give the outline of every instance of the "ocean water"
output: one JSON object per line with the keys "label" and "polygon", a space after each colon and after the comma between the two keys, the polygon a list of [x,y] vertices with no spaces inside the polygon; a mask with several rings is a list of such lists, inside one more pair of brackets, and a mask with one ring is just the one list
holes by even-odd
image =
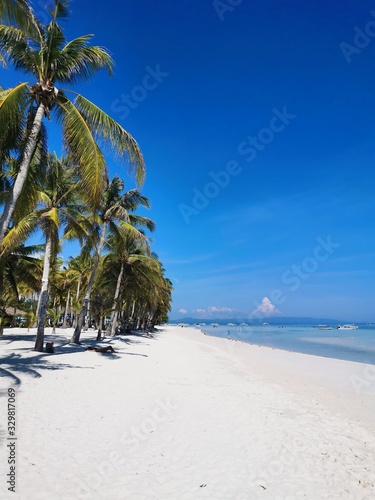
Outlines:
{"label": "ocean water", "polygon": [[214,327],[210,325],[196,327],[210,335],[226,338],[229,330],[231,339],[235,339],[254,344],[314,355],[371,364],[375,365],[375,326],[362,325],[358,324],[358,330],[339,330],[334,327],[330,330],[320,330],[316,327],[310,326],[276,326],[272,325],[266,326],[225,326],[221,325]]}

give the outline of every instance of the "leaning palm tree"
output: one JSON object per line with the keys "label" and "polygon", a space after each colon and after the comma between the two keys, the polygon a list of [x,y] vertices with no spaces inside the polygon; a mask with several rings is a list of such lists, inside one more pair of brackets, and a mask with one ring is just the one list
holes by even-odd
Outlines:
{"label": "leaning palm tree", "polygon": [[121,193],[124,187],[123,181],[117,176],[115,177],[109,184],[102,196],[102,201],[97,214],[99,235],[96,247],[93,265],[85,295],[75,330],[71,339],[70,343],[79,343],[80,336],[86,315],[94,282],[98,269],[100,258],[105,244],[108,226],[112,233],[117,233],[118,229],[116,225],[116,221],[122,221],[126,226],[128,231],[133,234],[135,238],[143,241],[146,237],[137,227],[142,226],[151,230],[155,229],[153,221],[145,217],[132,213],[140,204],[149,209],[149,200],[136,189],[131,190],[122,195]]}
{"label": "leaning palm tree", "polygon": [[[28,82],[20,83],[16,87],[0,91],[0,144],[9,143],[10,138],[16,135],[22,135],[21,131],[27,129],[27,134],[22,143],[22,150],[18,160],[18,173],[11,187],[0,221],[0,246],[9,225],[18,200],[24,186],[31,160],[40,137],[43,120],[53,112],[61,123],[65,147],[72,159],[80,168],[83,184],[90,200],[99,203],[101,194],[107,182],[106,164],[103,153],[99,147],[98,140],[109,145],[116,154],[116,158],[125,162],[135,174],[138,183],[143,183],[145,165],[138,145],[132,136],[103,111],[83,96],[56,86],[58,84],[70,84],[88,80],[99,70],[105,68],[112,74],[113,61],[106,49],[88,45],[93,35],[85,35],[68,42],[58,22],[68,16],[70,0],[53,0],[51,8],[46,7],[51,20],[45,27],[34,14],[28,1],[0,0],[0,23],[21,23],[17,26],[0,24],[0,62],[6,60],[13,64],[15,68],[30,74],[37,80],[32,86]],[[70,92],[74,100],[68,98]],[[29,29],[24,29],[25,22]]]}
{"label": "leaning palm tree", "polygon": [[51,155],[48,162],[46,176],[43,183],[38,192],[38,204],[35,210],[16,221],[16,225],[8,231],[3,241],[3,246],[6,247],[23,240],[39,227],[44,235],[45,239],[45,248],[42,283],[37,312],[37,332],[34,350],[42,352],[44,343],[44,330],[48,305],[50,269],[57,255],[60,243],[60,237],[59,232],[61,228],[81,239],[87,237],[87,229],[90,229],[83,205],[80,200],[80,184],[69,160],[65,158],[59,159],[55,155]]}

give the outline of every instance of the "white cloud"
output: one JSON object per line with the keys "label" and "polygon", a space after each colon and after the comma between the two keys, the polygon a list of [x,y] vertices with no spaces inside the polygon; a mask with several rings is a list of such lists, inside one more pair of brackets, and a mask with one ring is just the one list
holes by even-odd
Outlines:
{"label": "white cloud", "polygon": [[181,314],[187,314],[188,311],[186,309],[180,308],[178,312]]}
{"label": "white cloud", "polygon": [[229,307],[217,306],[210,306],[206,309],[199,308],[193,310],[192,313],[194,313],[203,319],[203,318],[207,319],[212,318],[222,318],[229,317],[234,314],[238,312],[238,310]]}
{"label": "white cloud", "polygon": [[208,309],[209,312],[234,312],[237,310],[227,307],[222,307],[210,306]]}
{"label": "white cloud", "polygon": [[272,303],[268,297],[263,297],[262,302],[256,309],[252,311],[252,314],[255,315],[260,314],[264,316],[271,316],[276,315],[281,313]]}

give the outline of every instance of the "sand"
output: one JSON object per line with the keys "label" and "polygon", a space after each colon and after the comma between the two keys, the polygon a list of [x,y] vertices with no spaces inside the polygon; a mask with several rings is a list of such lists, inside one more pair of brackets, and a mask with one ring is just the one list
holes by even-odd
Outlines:
{"label": "sand", "polygon": [[[72,331],[59,329],[55,335],[48,334],[45,340],[55,340],[55,354],[33,352],[34,332],[28,334],[23,330],[6,330],[0,341],[0,420],[0,498],[32,500],[99,499],[161,500],[230,499],[374,499],[375,495],[375,366],[289,352],[211,337],[195,328],[161,327],[153,337],[131,335],[105,340],[100,345],[112,345],[116,354],[101,354],[67,344]],[[8,456],[7,401],[9,388],[14,388],[16,396],[16,493],[7,492]],[[81,336],[83,344],[92,346],[96,333],[88,331]]]}

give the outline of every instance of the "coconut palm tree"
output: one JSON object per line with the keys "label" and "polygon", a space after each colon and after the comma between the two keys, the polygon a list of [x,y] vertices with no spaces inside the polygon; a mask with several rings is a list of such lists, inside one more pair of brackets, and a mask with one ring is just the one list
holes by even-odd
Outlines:
{"label": "coconut palm tree", "polygon": [[150,257],[150,249],[147,239],[141,240],[134,237],[134,233],[129,231],[127,226],[121,220],[118,225],[118,231],[110,236],[107,243],[110,252],[105,256],[103,265],[105,273],[112,274],[107,271],[110,269],[117,275],[116,283],[114,287],[113,302],[109,327],[109,335],[114,336],[116,331],[118,315],[120,310],[120,303],[119,298],[124,286],[128,272],[128,268],[132,268],[132,273],[147,275],[153,270],[158,270],[158,263],[154,259]]}
{"label": "coconut palm tree", "polygon": [[3,247],[12,246],[16,242],[24,240],[39,226],[45,238],[45,247],[42,283],[37,312],[37,334],[35,344],[35,351],[43,352],[44,336],[44,330],[48,305],[50,269],[57,255],[60,243],[59,231],[62,227],[70,237],[75,236],[82,240],[88,235],[89,224],[85,213],[86,207],[80,202],[81,185],[77,177],[75,169],[71,166],[70,160],[66,158],[59,160],[55,154],[49,157],[45,179],[37,194],[38,203],[36,208],[21,219],[16,221],[16,225],[8,231],[3,240]]}
{"label": "coconut palm tree", "polygon": [[[109,331],[111,336],[115,334],[118,318],[121,314],[121,323],[126,324],[129,329],[147,328],[152,329],[155,324],[163,318],[166,319],[166,312],[170,310],[172,284],[166,280],[163,275],[164,271],[160,262],[155,254],[149,254],[149,249],[128,237],[125,243],[116,239],[111,252],[104,257],[103,272],[110,280],[112,276],[112,288],[115,292]],[[108,247],[112,241],[110,237]]]}
{"label": "coconut palm tree", "polygon": [[[89,45],[92,35],[84,35],[68,42],[58,22],[68,16],[70,0],[53,0],[46,8],[51,20],[47,25],[43,25],[33,13],[29,2],[13,0],[0,0],[0,22],[17,24],[0,24],[0,54],[16,68],[32,75],[36,80],[33,86],[26,82],[20,83],[16,87],[0,91],[0,145],[9,143],[11,139],[17,136],[22,147],[18,160],[17,176],[11,186],[0,221],[0,246],[8,228],[19,197],[24,187],[30,163],[38,143],[44,118],[54,113],[61,124],[65,147],[72,159],[80,168],[83,183],[88,197],[95,203],[99,203],[102,191],[107,182],[106,165],[103,153],[99,147],[98,140],[110,146],[115,151],[117,160],[123,160],[135,174],[138,183],[142,183],[145,171],[145,165],[138,145],[132,136],[102,110],[81,95],[56,86],[60,84],[71,84],[88,80],[99,70],[105,68],[112,75],[113,61],[106,49]],[[68,94],[73,95],[73,100],[68,98]]]}
{"label": "coconut palm tree", "polygon": [[98,328],[96,340],[98,341],[102,339],[102,331],[105,318],[111,314],[112,306],[113,282],[108,275],[102,272],[101,271],[102,259],[101,261],[100,270],[98,274],[90,300],[91,309],[90,313],[95,319]]}
{"label": "coconut palm tree", "polygon": [[3,323],[1,319],[4,315],[6,307],[12,305],[17,305],[22,287],[33,290],[38,290],[40,283],[42,264],[40,260],[36,255],[42,250],[42,245],[25,246],[24,244],[16,245],[0,258],[0,317],[0,335],[2,334],[3,328]]}
{"label": "coconut palm tree", "polygon": [[76,327],[70,342],[73,343],[79,343],[80,336],[86,315],[89,302],[95,279],[98,269],[100,258],[105,244],[108,228],[110,228],[112,234],[116,234],[119,230],[116,224],[117,221],[122,221],[126,227],[128,232],[132,233],[134,237],[142,241],[146,238],[142,232],[136,228],[142,226],[150,230],[154,230],[154,225],[153,221],[145,217],[134,214],[135,209],[140,205],[149,208],[149,200],[136,189],[131,190],[123,194],[124,182],[116,175],[102,195],[102,200],[97,215],[99,236],[98,241],[95,247],[95,253],[93,265],[88,284]]}
{"label": "coconut palm tree", "polygon": [[72,295],[71,300],[71,306],[74,313],[72,325],[75,328],[77,322],[77,318],[80,310],[80,302],[81,290],[85,288],[88,284],[89,279],[92,267],[93,267],[93,261],[92,257],[89,253],[89,245],[84,245],[81,250],[81,253],[75,257],[70,257],[67,264],[68,268],[67,275],[72,283],[75,287],[75,291]]}

